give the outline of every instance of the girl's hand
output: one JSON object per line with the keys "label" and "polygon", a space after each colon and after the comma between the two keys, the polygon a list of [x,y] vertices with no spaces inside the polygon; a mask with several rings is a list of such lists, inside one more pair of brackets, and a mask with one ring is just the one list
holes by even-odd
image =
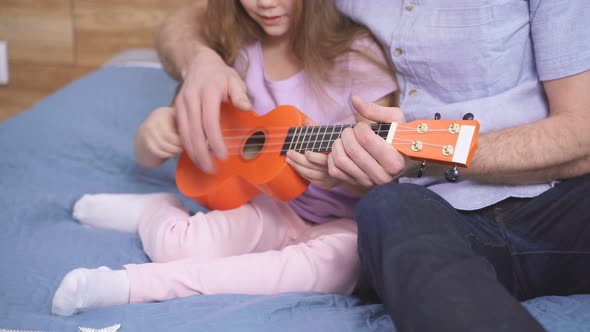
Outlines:
{"label": "girl's hand", "polygon": [[135,151],[136,157],[140,165],[144,167],[156,167],[160,165],[165,161],[181,152],[182,146],[176,123],[175,109],[171,107],[160,107],[153,111],[143,123],[139,129],[135,139]]}
{"label": "girl's hand", "polygon": [[[288,150],[286,156],[286,162],[298,172],[301,176],[315,185],[324,189],[328,189],[340,184],[339,180],[329,175],[328,170],[328,155],[324,153],[320,153],[309,151],[307,151],[303,154],[297,152],[293,150]],[[318,124],[306,118],[304,125],[307,126],[313,126]]]}
{"label": "girl's hand", "polygon": [[315,185],[324,189],[328,189],[340,184],[340,181],[330,176],[328,172],[328,154],[307,151],[303,154],[297,152],[293,150],[289,150],[287,153],[287,157],[286,162],[298,172],[301,176]]}

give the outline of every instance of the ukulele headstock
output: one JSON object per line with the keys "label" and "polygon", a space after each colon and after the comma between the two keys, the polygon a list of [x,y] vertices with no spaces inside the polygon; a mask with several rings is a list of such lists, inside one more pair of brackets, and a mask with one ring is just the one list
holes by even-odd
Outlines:
{"label": "ukulele headstock", "polygon": [[465,167],[469,167],[472,158],[477,146],[477,139],[479,132],[479,122],[475,120],[417,120],[411,122],[400,124],[393,123],[390,130],[387,140],[401,153],[413,159],[422,161],[422,160]]}

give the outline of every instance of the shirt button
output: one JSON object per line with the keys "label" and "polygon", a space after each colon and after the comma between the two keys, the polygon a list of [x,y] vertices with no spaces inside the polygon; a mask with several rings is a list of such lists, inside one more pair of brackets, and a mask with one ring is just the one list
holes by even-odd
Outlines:
{"label": "shirt button", "polygon": [[402,49],[398,48],[397,47],[394,51],[394,55],[397,57],[401,56],[403,53]]}
{"label": "shirt button", "polygon": [[417,95],[417,91],[413,89],[409,91],[409,96],[414,97]]}
{"label": "shirt button", "polygon": [[415,4],[412,2],[411,2],[407,4],[405,8],[406,10],[410,12],[415,8]]}

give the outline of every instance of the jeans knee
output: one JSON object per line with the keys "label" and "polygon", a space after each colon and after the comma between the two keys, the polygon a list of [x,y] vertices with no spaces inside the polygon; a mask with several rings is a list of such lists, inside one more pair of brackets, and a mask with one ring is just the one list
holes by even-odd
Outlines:
{"label": "jeans knee", "polygon": [[378,187],[363,197],[357,206],[355,218],[357,222],[359,230],[359,235],[374,237],[393,232],[397,234],[410,233],[414,233],[419,229],[431,223],[436,221],[436,213],[434,207],[440,207],[447,204],[442,198],[430,190],[418,185],[392,183],[384,185]]}

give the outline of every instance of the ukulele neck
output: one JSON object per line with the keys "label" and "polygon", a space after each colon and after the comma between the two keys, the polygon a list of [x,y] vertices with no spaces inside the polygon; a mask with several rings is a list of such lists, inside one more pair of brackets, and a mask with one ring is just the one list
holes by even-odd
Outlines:
{"label": "ukulele neck", "polygon": [[[343,130],[354,126],[354,124],[346,124],[344,125],[305,126],[299,127],[291,127],[289,130],[281,151],[281,155],[285,155],[288,150],[293,150],[300,153],[307,151],[318,152],[330,152],[334,141],[339,138]],[[372,123],[371,128],[375,133],[385,139],[387,139],[391,127],[391,123]]]}

